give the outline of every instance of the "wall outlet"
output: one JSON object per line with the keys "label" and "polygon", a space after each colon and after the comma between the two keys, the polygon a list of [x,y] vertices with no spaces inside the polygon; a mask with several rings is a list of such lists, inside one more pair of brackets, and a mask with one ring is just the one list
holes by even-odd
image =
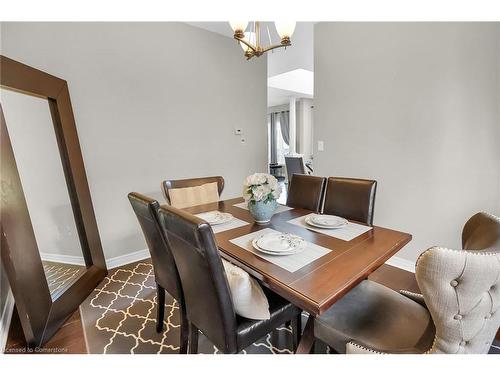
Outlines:
{"label": "wall outlet", "polygon": [[241,128],[234,128],[234,134],[237,135],[243,135],[243,129]]}
{"label": "wall outlet", "polygon": [[324,142],[322,141],[318,141],[318,151],[324,151]]}

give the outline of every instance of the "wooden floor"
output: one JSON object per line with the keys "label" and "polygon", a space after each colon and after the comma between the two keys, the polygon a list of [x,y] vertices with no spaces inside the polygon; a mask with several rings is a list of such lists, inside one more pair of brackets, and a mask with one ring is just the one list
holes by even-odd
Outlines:
{"label": "wooden floor", "polygon": [[[68,354],[86,354],[87,352],[79,310],[77,310],[64,324],[54,336],[49,341],[43,348],[35,348],[32,353]],[[22,331],[21,324],[16,310],[15,308],[10,327],[6,346],[5,353],[13,354],[26,353],[27,349]]]}

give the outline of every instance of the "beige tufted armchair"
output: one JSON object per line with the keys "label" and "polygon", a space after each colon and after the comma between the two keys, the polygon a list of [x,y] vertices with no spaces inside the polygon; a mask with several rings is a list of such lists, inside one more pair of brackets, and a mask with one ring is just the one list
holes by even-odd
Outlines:
{"label": "beige tufted armchair", "polygon": [[405,291],[398,293],[377,283],[367,280],[362,282],[315,321],[315,336],[340,353],[487,353],[500,325],[500,218],[486,213],[478,213],[470,218],[464,226],[462,234],[462,250],[455,250],[439,247],[432,247],[421,254],[416,263],[416,277],[422,295]]}

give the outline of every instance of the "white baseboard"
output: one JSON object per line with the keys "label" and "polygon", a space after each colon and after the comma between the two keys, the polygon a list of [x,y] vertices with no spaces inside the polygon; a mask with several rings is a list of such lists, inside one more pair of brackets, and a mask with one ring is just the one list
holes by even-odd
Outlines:
{"label": "white baseboard", "polygon": [[0,323],[0,353],[4,353],[11,321],[15,304],[14,298],[11,290],[9,290],[2,313]]}
{"label": "white baseboard", "polygon": [[108,259],[106,259],[106,264],[108,269],[119,267],[124,265],[132,263],[149,258],[150,258],[150,254],[148,249],[140,250],[127,254]]}
{"label": "white baseboard", "polygon": [[[108,259],[106,259],[107,268],[110,269],[118,267],[135,262],[149,258],[150,254],[148,249],[143,249],[127,254]],[[83,257],[63,255],[51,253],[41,253],[41,259],[45,261],[68,264],[78,265],[85,266],[85,263]]]}
{"label": "white baseboard", "polygon": [[83,256],[73,256],[51,253],[40,253],[41,259],[44,261],[48,261],[58,263],[70,264],[74,265],[85,266],[85,262]]}
{"label": "white baseboard", "polygon": [[386,264],[405,270],[412,273],[415,273],[415,262],[410,261],[396,256],[395,256],[386,261]]}

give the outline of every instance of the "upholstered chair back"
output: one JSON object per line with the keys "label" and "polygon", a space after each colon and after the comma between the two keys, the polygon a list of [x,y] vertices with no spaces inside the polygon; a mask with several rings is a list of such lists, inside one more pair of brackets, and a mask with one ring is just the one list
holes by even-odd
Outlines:
{"label": "upholstered chair back", "polygon": [[500,324],[500,218],[484,213],[475,214],[465,225],[462,238],[464,250],[456,250],[439,247],[432,247],[421,254],[416,265],[416,277],[427,307],[433,319],[436,329],[435,340],[428,353],[487,353]]}
{"label": "upholstered chair back", "polygon": [[324,214],[337,215],[352,220],[364,223],[368,225],[373,225],[374,209],[377,185],[377,181],[373,180],[349,178],[337,177],[329,177],[327,183],[323,211]]}
{"label": "upholstered chair back", "polygon": [[304,157],[300,155],[297,155],[293,156],[285,156],[285,163],[287,172],[288,182],[290,184],[293,174],[301,174],[305,175],[308,174],[307,171],[303,158]]}
{"label": "upholstered chair back", "polygon": [[288,189],[287,206],[295,208],[300,208],[316,212],[320,212],[326,184],[326,178],[317,176],[297,174],[293,174]]}
{"label": "upholstered chair back", "polygon": [[[175,180],[166,180],[161,183],[161,187],[167,203],[181,209],[188,206],[184,204],[186,198],[181,196],[194,194],[196,196],[186,200],[194,203],[193,205],[211,203],[218,200],[223,191],[225,184],[224,178],[221,176],[215,176],[211,177],[194,178]],[[201,189],[201,191],[192,191],[198,188],[216,183],[216,190],[218,195],[214,197],[211,193],[211,191],[205,191],[205,189]],[[181,204],[176,204],[172,200],[172,192],[176,192],[177,198],[181,198]]]}
{"label": "upholstered chair back", "polygon": [[138,193],[133,192],[128,194],[128,198],[136,215],[144,235],[151,256],[155,277],[155,281],[181,304],[184,304],[180,278],[175,263],[174,259],[163,231],[160,225],[158,211],[160,207],[159,203],[155,200]]}
{"label": "upholstered chair back", "polygon": [[187,318],[193,324],[216,346],[225,352],[237,352],[236,331],[236,316],[229,286],[211,226],[201,219],[182,210],[163,204],[159,210],[160,222],[166,233],[179,272],[185,299]]}

